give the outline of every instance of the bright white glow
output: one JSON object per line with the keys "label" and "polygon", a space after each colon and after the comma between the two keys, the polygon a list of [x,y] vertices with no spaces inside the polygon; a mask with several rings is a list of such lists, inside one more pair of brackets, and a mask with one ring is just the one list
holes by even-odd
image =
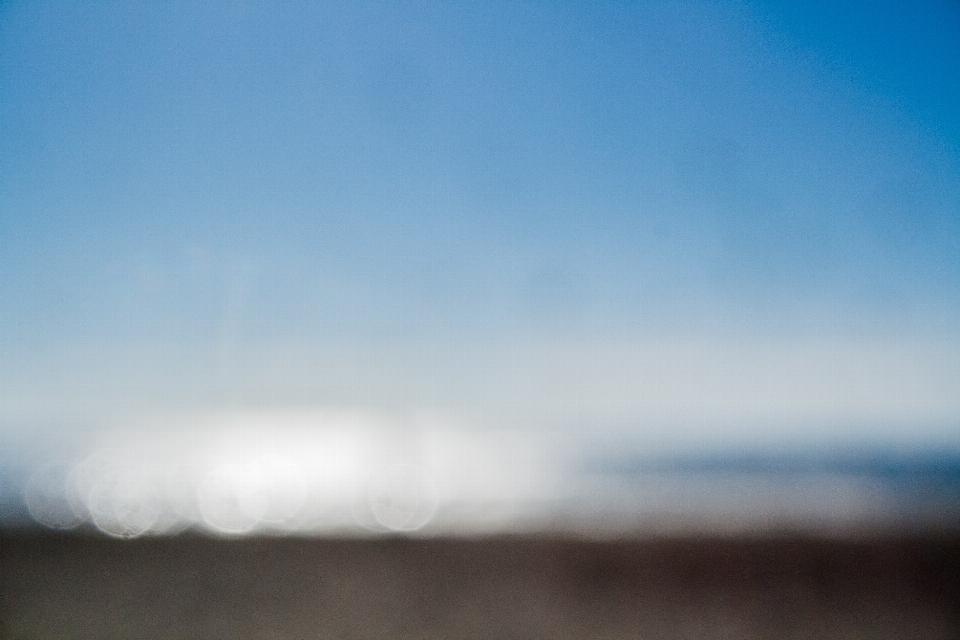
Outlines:
{"label": "bright white glow", "polygon": [[142,479],[116,475],[103,478],[93,488],[88,499],[88,505],[93,523],[103,532],[116,537],[129,538],[144,534],[153,526],[160,514],[160,496],[157,485]]}
{"label": "bright white glow", "polygon": [[244,468],[238,464],[222,466],[210,473],[198,487],[197,496],[200,511],[206,524],[219,532],[227,534],[241,534],[249,532],[258,525],[266,506],[264,501],[257,496],[251,494],[255,489],[250,483]]}
{"label": "bright white glow", "polygon": [[268,525],[282,526],[296,517],[304,504],[306,495],[304,476],[299,464],[293,460],[277,453],[269,453],[260,457],[251,464],[247,470],[245,481],[248,489],[242,496],[244,508],[247,513],[256,514],[260,521]]}
{"label": "bright white glow", "polygon": [[367,495],[367,506],[378,523],[389,530],[396,531],[414,531],[420,529],[429,522],[438,505],[437,493],[433,481],[424,469],[411,465],[404,464],[392,466],[384,470],[371,482]]}
{"label": "bright white glow", "polygon": [[[621,446],[583,450],[586,441],[490,427],[492,420],[440,411],[407,412],[400,416],[354,411],[318,411],[166,416],[155,421],[164,428],[136,424],[103,439],[99,448],[72,469],[48,466],[32,476],[23,493],[28,508],[36,521],[53,528],[71,528],[86,520],[111,536],[168,535],[192,528],[228,535],[271,533],[421,532],[425,535],[526,530],[561,523],[566,518],[607,521],[673,518],[677,513],[745,522],[755,515],[788,519],[794,512],[813,522],[819,513],[864,515],[855,511],[857,504],[880,504],[874,511],[882,511],[886,494],[843,477],[826,483],[823,497],[806,476],[803,485],[744,473],[719,485],[713,475],[622,473],[615,468]],[[591,451],[614,457],[614,467],[583,470]],[[628,457],[647,452],[632,441],[623,452]]]}
{"label": "bright white glow", "polygon": [[161,515],[162,503],[162,484],[156,468],[156,461],[130,451],[119,449],[103,449],[92,455],[77,467],[75,477],[80,493],[84,496],[91,520],[95,526],[103,532],[114,537],[129,538],[138,536],[148,532]]}
{"label": "bright white glow", "polygon": [[[243,535],[259,531],[318,532],[360,527],[380,531],[412,531],[433,527],[444,530],[510,521],[521,502],[545,498],[554,471],[542,445],[538,450],[515,435],[486,431],[453,416],[436,413],[411,415],[402,420],[371,413],[335,411],[294,413],[271,412],[227,415],[166,416],[148,428],[140,425],[104,439],[103,446],[76,466],[66,480],[66,496],[77,494],[94,525],[110,535],[125,537],[176,533],[194,525],[226,535]],[[39,498],[35,502],[53,510],[56,502]]]}
{"label": "bright white glow", "polygon": [[248,464],[236,463],[221,466],[206,476],[197,489],[197,500],[204,522],[218,532],[230,534],[243,534],[262,526],[282,529],[295,528],[295,520],[304,506],[306,498],[306,488],[302,471],[295,461],[275,453],[269,453]]}

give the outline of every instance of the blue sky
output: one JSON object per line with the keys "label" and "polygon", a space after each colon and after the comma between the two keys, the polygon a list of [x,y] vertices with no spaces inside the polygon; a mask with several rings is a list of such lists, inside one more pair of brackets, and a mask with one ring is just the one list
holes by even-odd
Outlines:
{"label": "blue sky", "polygon": [[[296,354],[339,349],[358,381],[348,394],[330,391],[330,375],[315,373],[313,402],[331,398],[363,404],[369,378],[397,387],[409,369],[430,380],[459,374],[469,387],[498,366],[468,355],[505,345],[573,345],[611,343],[774,344],[829,340],[843,356],[790,374],[807,381],[823,368],[852,367],[865,339],[883,358],[879,371],[902,371],[902,353],[914,354],[902,389],[930,380],[941,390],[932,413],[955,427],[957,371],[949,365],[960,334],[960,8],[955,2],[745,2],[453,3],[63,2],[8,1],[0,7],[0,374],[7,388],[3,407],[68,395],[64,380],[83,380],[86,392],[124,398],[129,386],[165,403],[204,394],[187,388],[200,368],[228,380],[256,378],[253,353],[272,348],[274,368],[296,369]],[[356,355],[383,345],[430,345],[437,359]],[[697,395],[704,366],[693,363],[689,394]],[[442,385],[424,397],[441,403],[457,395]],[[196,364],[187,353],[209,353],[218,364]]]}

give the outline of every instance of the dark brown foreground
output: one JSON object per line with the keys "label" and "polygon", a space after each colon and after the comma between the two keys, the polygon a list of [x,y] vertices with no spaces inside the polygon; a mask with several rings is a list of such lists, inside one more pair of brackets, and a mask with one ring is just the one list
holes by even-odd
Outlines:
{"label": "dark brown foreground", "polygon": [[119,541],[96,537],[7,534],[0,534],[0,636],[6,640],[101,639],[341,639],[346,640],[684,638],[864,638],[960,638],[960,539],[937,537],[892,538],[858,542],[799,539],[652,539],[611,543],[523,538],[474,540],[328,540],[272,539],[220,540],[197,537]]}

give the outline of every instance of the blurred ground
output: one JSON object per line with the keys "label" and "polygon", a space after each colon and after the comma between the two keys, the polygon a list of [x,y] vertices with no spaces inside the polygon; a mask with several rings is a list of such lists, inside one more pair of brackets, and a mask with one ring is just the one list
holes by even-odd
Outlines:
{"label": "blurred ground", "polygon": [[274,639],[327,638],[349,640],[447,639],[756,638],[960,638],[960,538],[952,536],[893,537],[853,540],[777,537],[755,538],[655,538],[610,542],[525,537],[478,539],[379,538],[363,540],[253,538],[229,540],[189,536],[125,541],[91,536],[7,532],[0,535],[0,635],[4,640],[93,639]]}

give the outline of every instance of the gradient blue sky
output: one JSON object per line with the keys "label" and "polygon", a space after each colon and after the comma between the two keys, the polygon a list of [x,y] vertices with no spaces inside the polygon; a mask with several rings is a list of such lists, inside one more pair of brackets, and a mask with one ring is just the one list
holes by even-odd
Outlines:
{"label": "gradient blue sky", "polygon": [[[164,387],[167,401],[187,392],[172,382],[200,374],[187,352],[220,354],[219,371],[255,367],[237,354],[278,343],[296,351],[334,344],[422,344],[443,338],[443,363],[416,365],[426,378],[484,365],[459,355],[497,344],[690,341],[834,341],[849,369],[863,340],[897,343],[881,352],[911,355],[911,340],[956,346],[960,337],[960,4],[931,2],[492,2],[468,3],[67,2],[7,1],[0,4],[0,356],[6,408],[33,394],[39,404],[67,387],[47,384],[51,375],[83,380],[87,390],[117,386],[135,360],[140,389]],[[914,369],[941,386],[941,406],[960,378],[939,346],[912,357]],[[363,403],[363,378],[404,378],[404,356],[384,362],[344,355],[358,381],[351,402]],[[295,362],[288,350],[271,367]]]}

